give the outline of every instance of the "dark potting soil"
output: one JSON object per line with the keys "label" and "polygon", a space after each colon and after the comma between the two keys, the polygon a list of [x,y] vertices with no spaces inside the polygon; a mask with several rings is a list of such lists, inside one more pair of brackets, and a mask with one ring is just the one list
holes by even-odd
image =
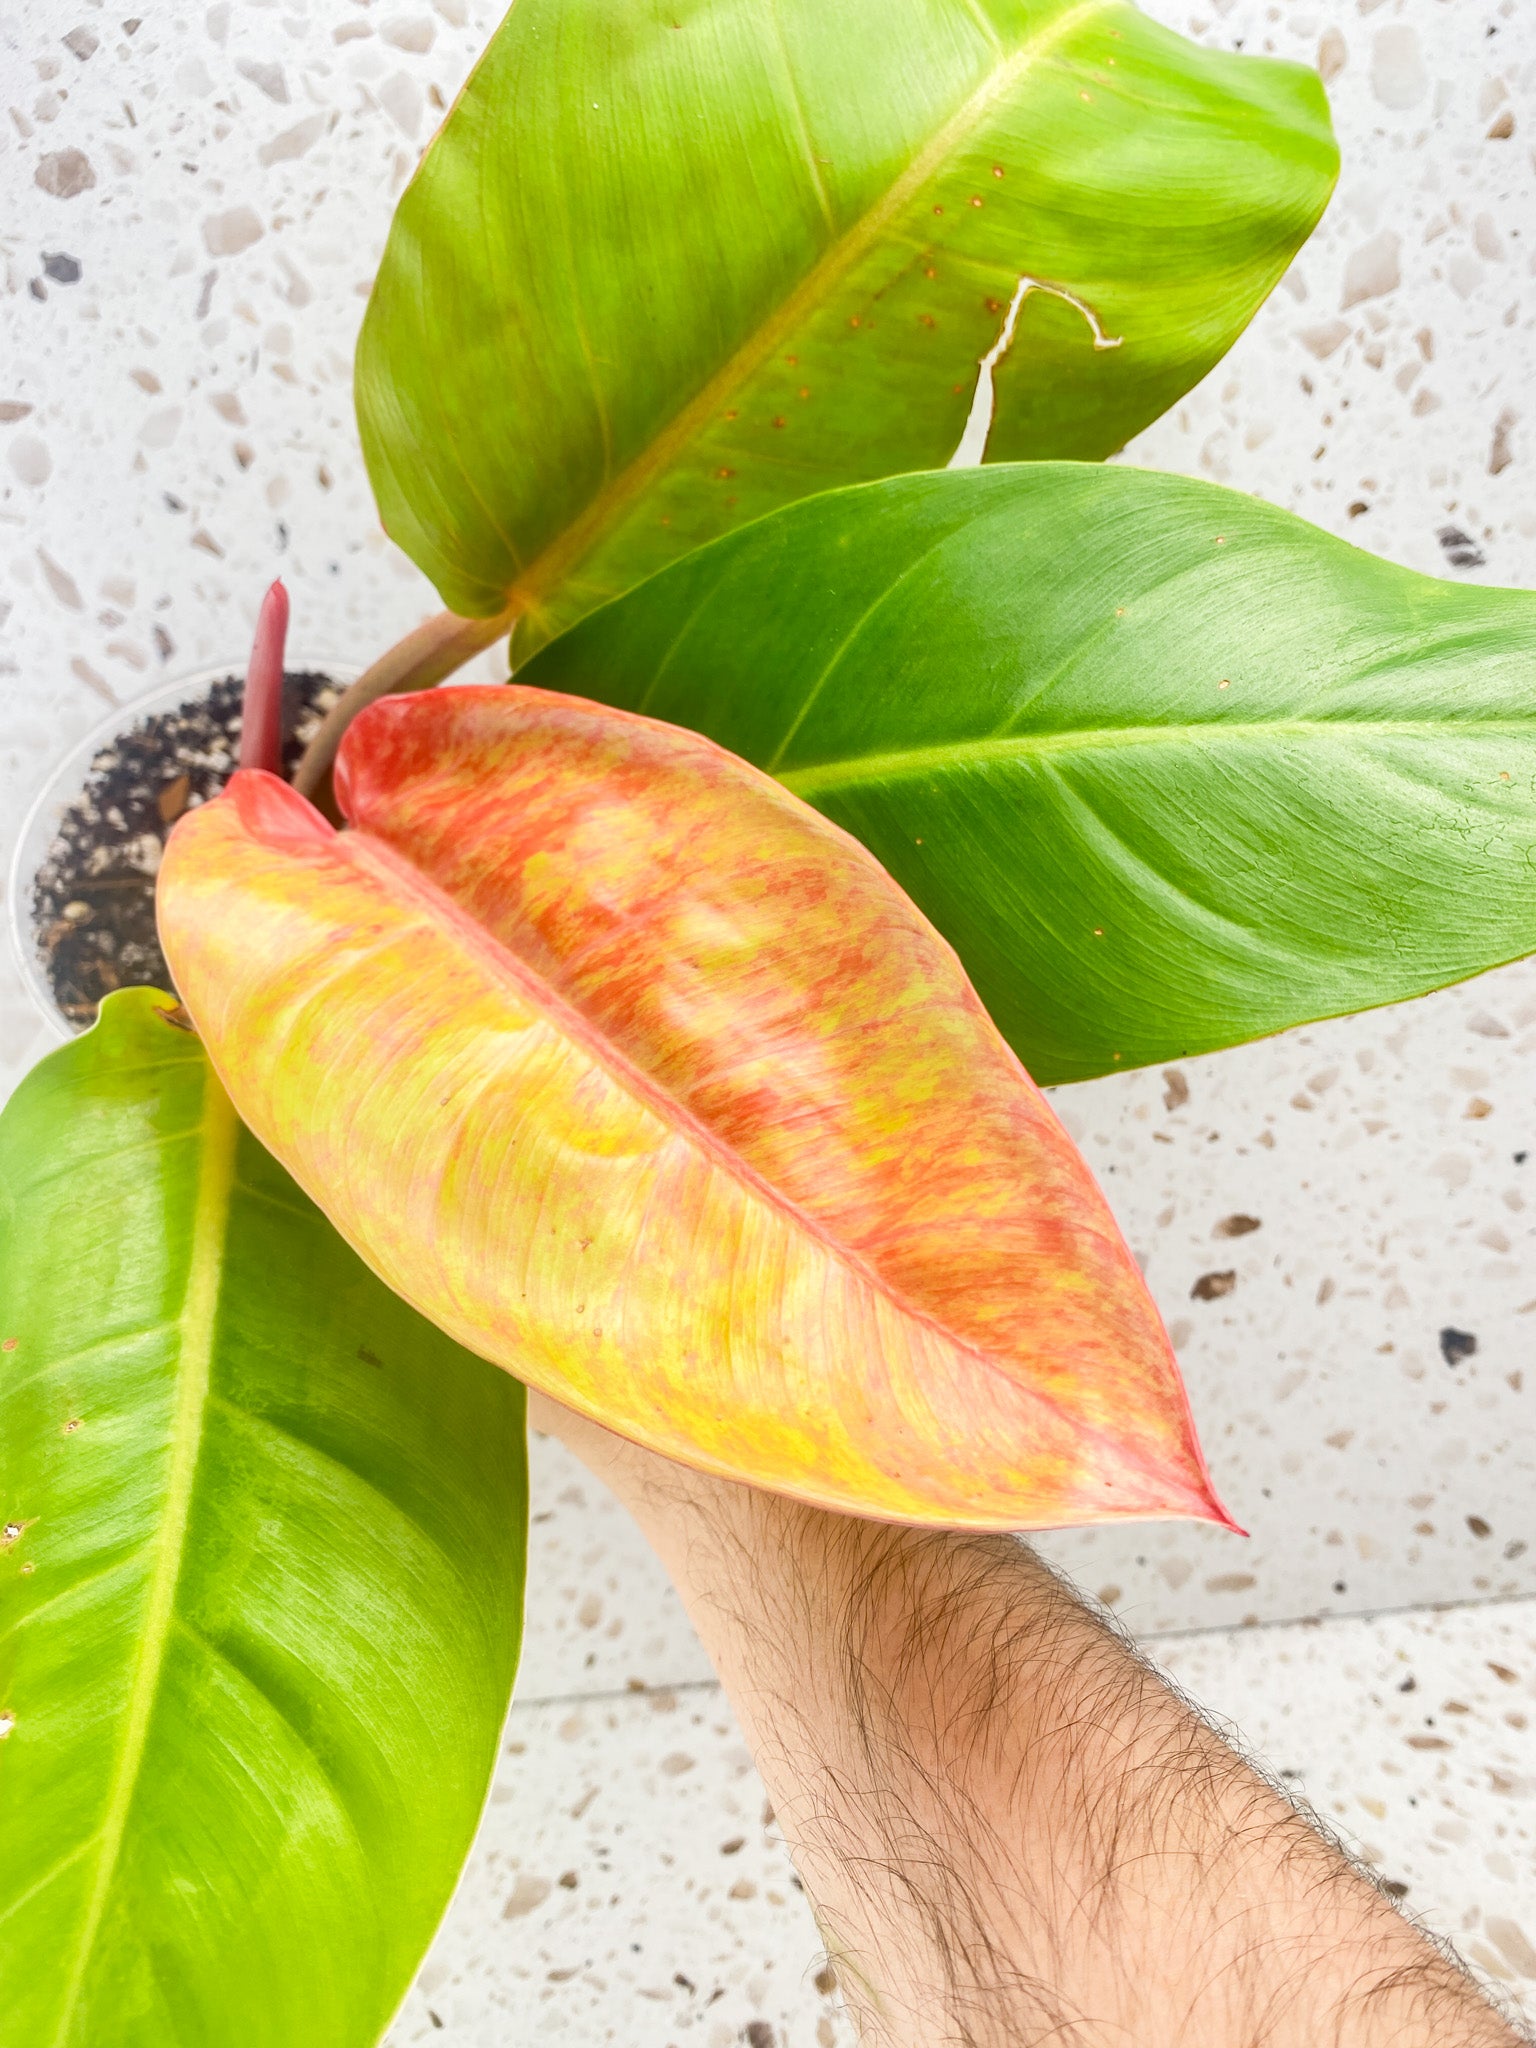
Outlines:
{"label": "dark potting soil", "polygon": [[[242,678],[231,674],[175,709],[146,717],[100,750],[93,759],[81,794],[63,815],[59,831],[35,877],[32,906],[36,937],[60,1012],[79,1030],[93,1023],[101,997],[122,986],[172,987],[155,927],[155,881],[165,840],[181,813],[216,796],[237,763],[242,726]],[[343,688],[323,673],[285,672],[283,772],[291,776],[310,738]]]}

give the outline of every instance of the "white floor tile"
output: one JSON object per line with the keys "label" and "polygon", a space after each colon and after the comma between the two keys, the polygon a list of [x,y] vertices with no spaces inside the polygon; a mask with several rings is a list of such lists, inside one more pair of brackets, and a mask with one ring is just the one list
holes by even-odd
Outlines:
{"label": "white floor tile", "polygon": [[[810,1912],[764,1809],[763,1791],[722,1695],[708,1686],[515,1708],[502,1767],[465,1883],[387,2048],[514,2048],[533,2040],[630,2047],[850,2048],[848,2019],[817,1984],[825,1961]],[[1498,1992],[1536,2019],[1536,1601],[1459,1610],[1210,1633],[1152,1644],[1157,1659],[1208,1712],[1233,1726],[1282,1782],[1314,1807],[1425,1923],[1452,1938]]]}
{"label": "white floor tile", "polygon": [[687,2042],[708,2048],[847,2045],[852,2033],[833,1996],[811,1913],[767,1813],[762,1786],[717,1686],[517,1708],[486,1819],[463,1888],[389,2042],[389,2048],[511,2048],[548,2040],[580,2048],[663,2048]]}
{"label": "white floor tile", "polygon": [[1416,1916],[1452,1941],[1484,1975],[1536,2020],[1536,1601],[1197,1635],[1148,1645],[1158,1662],[1330,1825]]}
{"label": "white floor tile", "polygon": [[631,1685],[668,1686],[713,1679],[713,1672],[671,1583],[627,1511],[555,1439],[530,1436],[531,1512],[525,1639],[518,1685],[519,1700],[621,1692]]}

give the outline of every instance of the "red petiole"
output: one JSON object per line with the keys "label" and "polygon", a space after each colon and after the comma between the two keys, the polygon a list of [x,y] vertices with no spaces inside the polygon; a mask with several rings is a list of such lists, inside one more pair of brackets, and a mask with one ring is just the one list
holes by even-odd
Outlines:
{"label": "red petiole", "polygon": [[242,735],[239,764],[242,769],[261,769],[274,774],[281,774],[284,653],[289,614],[289,598],[283,583],[278,579],[268,588],[259,613],[244,686]]}

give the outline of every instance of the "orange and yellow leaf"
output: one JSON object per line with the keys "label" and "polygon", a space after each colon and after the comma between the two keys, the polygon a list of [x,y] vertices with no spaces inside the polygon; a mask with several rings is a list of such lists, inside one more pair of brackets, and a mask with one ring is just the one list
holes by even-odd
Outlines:
{"label": "orange and yellow leaf", "polygon": [[180,991],[241,1114],[385,1281],[465,1345],[621,1433],[686,1462],[843,1510],[932,1525],[1023,1528],[1141,1516],[1225,1517],[1212,1496],[1173,1355],[1142,1281],[1087,1167],[980,1005],[953,954],[867,851],[780,786],[699,736],[581,700],[518,687],[461,688],[383,700],[360,716],[341,749],[336,792],[350,828],[338,833],[280,780],[248,771],[176,828],[160,876],[161,936]]}

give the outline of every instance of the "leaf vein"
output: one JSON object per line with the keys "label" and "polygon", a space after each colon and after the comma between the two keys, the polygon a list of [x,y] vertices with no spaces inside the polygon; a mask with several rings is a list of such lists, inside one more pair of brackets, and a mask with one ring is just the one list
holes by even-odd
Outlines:
{"label": "leaf vein", "polygon": [[210,1069],[204,1082],[204,1146],[194,1206],[186,1293],[181,1317],[182,1343],[176,1413],[172,1424],[171,1465],[144,1626],[98,1845],[96,1873],[65,1983],[53,2048],[61,2048],[69,2038],[122,1848],[165,1663],[200,1451],[211,1378],[212,1352],[239,1125],[227,1096]]}
{"label": "leaf vein", "polygon": [[1134,727],[1072,729],[1054,733],[992,737],[850,757],[783,772],[777,778],[797,794],[809,798],[820,792],[958,768],[1043,760],[1058,755],[1114,749],[1271,739],[1322,740],[1347,743],[1379,737],[1444,738],[1448,732],[1486,738],[1502,731],[1516,739],[1536,739],[1536,718],[1503,718],[1492,719],[1442,718],[1353,720],[1348,718],[1247,721],[1212,720]]}
{"label": "leaf vein", "polygon": [[1007,92],[1080,23],[1105,10],[1107,0],[1078,0],[1025,42],[987,76],[871,207],[845,231],[726,361],[672,417],[641,454],[592,499],[584,511],[519,574],[506,594],[509,605],[532,614],[546,593],[598,542],[716,411],[764,363],[782,341],[865,256],[900,213]]}

